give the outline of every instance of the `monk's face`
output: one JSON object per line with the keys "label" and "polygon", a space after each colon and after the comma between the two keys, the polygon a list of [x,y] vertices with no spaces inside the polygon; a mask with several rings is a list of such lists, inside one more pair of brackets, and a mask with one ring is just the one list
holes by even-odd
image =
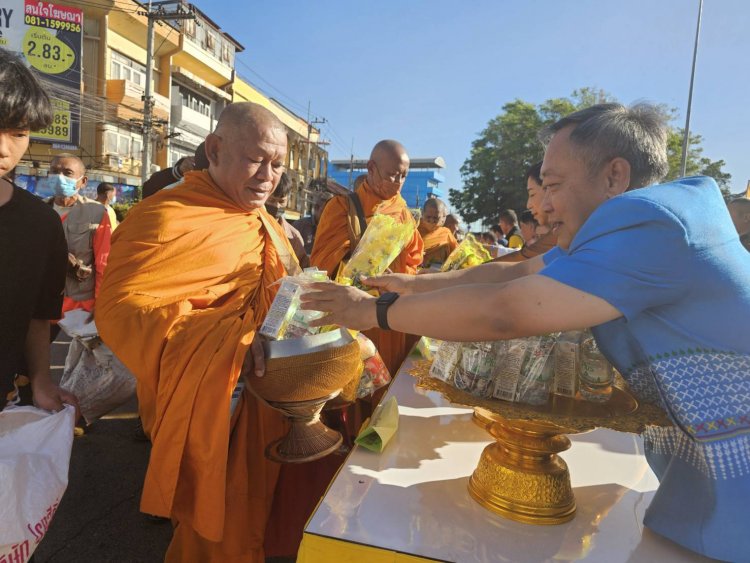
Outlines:
{"label": "monk's face", "polygon": [[373,191],[380,199],[385,200],[390,199],[397,195],[401,190],[407,175],[409,167],[409,158],[407,154],[403,152],[396,153],[384,152],[368,162],[368,184]]}
{"label": "monk's face", "polygon": [[441,213],[437,205],[426,205],[424,208],[421,220],[421,225],[424,230],[431,232],[444,224],[446,217],[445,212]]}
{"label": "monk's face", "polygon": [[210,163],[209,172],[215,183],[243,210],[250,211],[262,207],[279,182],[283,172],[287,145],[285,132],[277,127],[260,123],[254,127],[234,128],[228,127],[224,130],[210,135],[206,140],[206,151]]}

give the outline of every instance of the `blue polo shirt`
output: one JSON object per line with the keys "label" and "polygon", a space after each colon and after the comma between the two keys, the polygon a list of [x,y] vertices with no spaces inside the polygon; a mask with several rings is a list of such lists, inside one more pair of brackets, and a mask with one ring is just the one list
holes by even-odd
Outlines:
{"label": "blue polo shirt", "polygon": [[568,251],[554,250],[545,255],[545,267],[540,274],[603,299],[622,312],[622,317],[591,329],[602,351],[628,382],[640,400],[662,404],[676,425],[669,429],[651,427],[643,434],[647,459],[661,483],[643,521],[651,529],[695,551],[716,558],[733,561],[750,561],[750,254],[742,247],[716,183],[711,178],[691,177],[670,183],[633,190],[611,199],[595,210],[573,239]]}

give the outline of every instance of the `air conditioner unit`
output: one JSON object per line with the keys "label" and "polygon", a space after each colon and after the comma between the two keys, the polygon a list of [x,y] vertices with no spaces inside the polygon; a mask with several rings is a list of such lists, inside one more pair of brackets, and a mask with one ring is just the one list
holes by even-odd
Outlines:
{"label": "air conditioner unit", "polygon": [[121,168],[123,163],[122,157],[117,154],[107,154],[107,160],[106,160],[108,168],[115,168],[113,169]]}

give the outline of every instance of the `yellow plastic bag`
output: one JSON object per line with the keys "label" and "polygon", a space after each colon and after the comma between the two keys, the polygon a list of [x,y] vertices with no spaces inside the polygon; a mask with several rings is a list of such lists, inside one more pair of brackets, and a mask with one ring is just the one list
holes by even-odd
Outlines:
{"label": "yellow plastic bag", "polygon": [[459,270],[464,269],[482,264],[491,260],[491,256],[481,243],[478,242],[471,234],[467,234],[463,241],[459,245],[448,257],[442,267],[441,271]]}

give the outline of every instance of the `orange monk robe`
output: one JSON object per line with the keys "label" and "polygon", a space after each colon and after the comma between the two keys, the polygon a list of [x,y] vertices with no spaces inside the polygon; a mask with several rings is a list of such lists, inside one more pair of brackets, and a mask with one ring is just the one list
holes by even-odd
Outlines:
{"label": "orange monk robe", "polygon": [[[212,181],[207,172],[191,172],[181,186],[161,192],[134,207],[115,233],[105,278],[97,301],[96,322],[103,339],[137,378],[141,418],[153,445],[143,490],[141,510],[146,513],[170,517],[178,523],[166,559],[174,561],[263,561],[263,539],[280,465],[265,460],[264,447],[284,432],[283,418],[245,390],[234,413],[230,418],[230,398],[239,378],[245,355],[277,291],[271,284],[285,275],[285,270],[261,222],[258,211],[242,212]],[[268,223],[286,240],[279,224],[267,215]]]}
{"label": "orange monk robe", "polygon": [[[340,263],[349,252],[351,243],[349,238],[348,221],[349,200],[344,196],[337,196],[326,205],[318,227],[310,261],[312,265],[327,271],[330,276],[335,276]],[[394,375],[407,355],[405,333],[373,329],[365,333],[374,343],[390,372]],[[378,212],[399,218],[403,216],[404,209],[408,211],[406,203],[399,194],[388,200],[381,200],[373,192],[366,179],[357,190],[367,222],[369,222],[378,207]],[[412,239],[389,268],[395,273],[415,274],[423,259],[423,241],[416,229]]]}
{"label": "orange monk robe", "polygon": [[424,243],[424,256],[423,267],[426,268],[433,264],[443,264],[451,253],[459,245],[450,230],[445,227],[439,227],[431,232],[424,228],[423,223],[420,221],[419,231]]}

